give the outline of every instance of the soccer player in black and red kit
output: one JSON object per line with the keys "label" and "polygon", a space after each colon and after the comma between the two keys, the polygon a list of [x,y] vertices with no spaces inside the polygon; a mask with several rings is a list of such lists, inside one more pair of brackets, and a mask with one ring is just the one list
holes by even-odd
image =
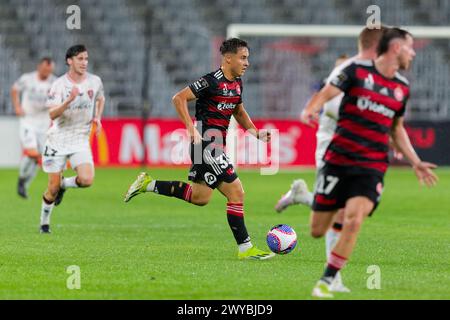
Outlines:
{"label": "soccer player in black and red kit", "polygon": [[[274,257],[273,253],[260,250],[252,245],[244,221],[244,191],[240,180],[234,170],[233,166],[225,152],[226,136],[231,116],[245,129],[259,139],[266,142],[270,141],[270,133],[266,131],[259,131],[252,122],[245,109],[242,100],[243,85],[241,77],[249,66],[249,50],[246,42],[236,38],[232,38],[223,42],[220,51],[222,55],[222,63],[220,68],[202,77],[179,92],[172,99],[174,105],[180,118],[185,125],[191,140],[191,155],[192,165],[188,177],[192,184],[179,181],[164,181],[154,180],[145,173],[141,173],[136,180],[130,187],[125,197],[126,202],[140,193],[151,192],[180,199],[196,205],[203,206],[207,204],[216,188],[227,198],[227,216],[228,222],[239,248],[238,255],[239,259],[251,259],[262,260]],[[188,102],[196,99],[195,126],[188,112]]]}
{"label": "soccer player in black and red kit", "polygon": [[437,176],[431,171],[436,165],[421,161],[411,144],[403,124],[406,104],[410,94],[409,82],[397,71],[408,69],[415,55],[412,35],[406,31],[398,28],[389,28],[384,31],[378,46],[378,58],[373,61],[356,61],[344,69],[321,90],[318,98],[307,106],[302,114],[302,120],[306,123],[317,116],[317,112],[323,104],[342,92],[345,94],[340,105],[336,131],[324,156],[325,165],[320,171],[317,178],[311,222],[311,233],[313,237],[322,237],[328,229],[337,210],[344,207],[344,221],[341,236],[328,258],[328,263],[323,275],[313,290],[313,296],[325,298],[333,297],[329,287],[337,273],[346,263],[354,248],[363,219],[372,214],[379,202],[383,188],[383,179],[388,166],[389,137],[391,137],[400,152],[408,159],[421,183],[432,186],[437,182]]}

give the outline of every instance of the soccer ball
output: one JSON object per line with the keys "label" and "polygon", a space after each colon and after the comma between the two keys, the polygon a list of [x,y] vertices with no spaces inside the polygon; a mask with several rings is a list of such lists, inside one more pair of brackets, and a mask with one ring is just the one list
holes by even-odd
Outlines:
{"label": "soccer ball", "polygon": [[267,235],[267,243],[270,250],[277,254],[286,254],[292,251],[296,247],[297,243],[297,236],[295,231],[289,226],[284,224],[280,224],[271,228]]}

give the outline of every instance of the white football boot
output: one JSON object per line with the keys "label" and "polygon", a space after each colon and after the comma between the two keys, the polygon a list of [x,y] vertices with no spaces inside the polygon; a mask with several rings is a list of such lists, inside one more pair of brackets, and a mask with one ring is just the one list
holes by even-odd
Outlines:
{"label": "white football boot", "polygon": [[344,285],[342,279],[341,274],[342,273],[338,272],[332,283],[330,287],[330,291],[333,292],[348,293],[352,291]]}
{"label": "white football boot", "polygon": [[306,205],[310,207],[312,202],[312,198],[313,196],[311,192],[309,192],[306,182],[302,179],[294,180],[289,191],[283,195],[276,205],[275,210],[279,213],[285,210],[288,206],[296,204],[302,204]]}

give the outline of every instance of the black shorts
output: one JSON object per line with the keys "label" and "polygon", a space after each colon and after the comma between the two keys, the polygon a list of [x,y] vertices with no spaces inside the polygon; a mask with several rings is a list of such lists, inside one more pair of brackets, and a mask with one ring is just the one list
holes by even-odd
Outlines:
{"label": "black shorts", "polygon": [[314,196],[314,200],[312,208],[315,211],[333,211],[345,207],[347,200],[353,197],[363,196],[368,198],[375,204],[371,214],[374,212],[379,203],[383,189],[383,175],[379,174],[352,174],[348,168],[325,164],[319,171],[317,176]]}
{"label": "black shorts", "polygon": [[194,182],[200,182],[204,181],[210,188],[214,189],[218,187],[221,182],[231,183],[237,179],[238,177],[230,160],[223,150],[222,148],[212,148],[208,147],[208,143],[204,143],[196,145],[191,144],[190,150],[192,165],[189,172],[188,179]]}

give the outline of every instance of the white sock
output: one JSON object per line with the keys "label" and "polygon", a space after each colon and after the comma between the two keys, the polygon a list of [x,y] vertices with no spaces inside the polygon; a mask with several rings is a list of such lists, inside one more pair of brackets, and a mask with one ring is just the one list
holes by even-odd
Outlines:
{"label": "white sock", "polygon": [[333,249],[340,237],[340,232],[337,232],[331,228],[330,228],[327,232],[325,236],[326,251],[326,255],[327,259],[328,259]]}
{"label": "white sock", "polygon": [[157,180],[152,180],[148,185],[146,189],[148,193],[149,192],[154,192],[156,181]]}
{"label": "white sock", "polygon": [[239,249],[239,252],[244,252],[248,250],[253,247],[252,243],[249,241],[250,242],[246,242],[238,245]]}
{"label": "white sock", "polygon": [[62,179],[61,186],[63,189],[72,188],[79,188],[78,184],[76,182],[76,176],[71,177]]}
{"label": "white sock", "polygon": [[32,181],[36,174],[38,169],[38,165],[35,159],[30,157],[23,157],[20,164],[19,173],[20,178],[24,179],[27,186]]}
{"label": "white sock", "polygon": [[50,218],[52,211],[54,207],[54,202],[50,204],[48,204],[43,200],[42,199],[41,216],[40,225],[49,225],[50,223]]}

